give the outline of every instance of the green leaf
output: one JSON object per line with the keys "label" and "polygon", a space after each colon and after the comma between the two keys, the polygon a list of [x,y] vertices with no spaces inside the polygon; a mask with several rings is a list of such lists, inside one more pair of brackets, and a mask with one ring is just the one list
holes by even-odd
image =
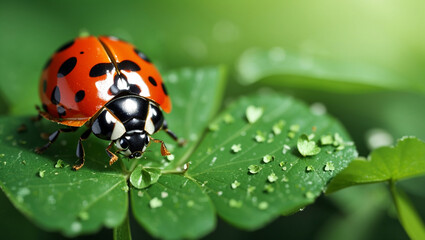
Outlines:
{"label": "green leaf", "polygon": [[374,150],[370,155],[369,160],[363,159],[354,160],[350,165],[337,176],[333,180],[328,187],[327,194],[353,185],[387,181],[390,180],[395,181],[416,176],[425,174],[425,142],[413,137],[406,137],[398,141],[396,147],[384,147]]}
{"label": "green leaf", "polygon": [[157,168],[143,168],[142,165],[138,165],[133,171],[130,176],[130,181],[132,185],[136,188],[141,189],[145,188],[157,182],[159,178],[161,175],[161,170]]}
{"label": "green leaf", "polygon": [[321,148],[317,146],[315,142],[309,139],[307,135],[306,134],[302,134],[298,139],[297,146],[298,150],[302,156],[313,156],[319,154],[321,150]]}
{"label": "green leaf", "polygon": [[391,191],[395,204],[397,208],[399,219],[404,228],[411,239],[425,239],[425,226],[423,221],[414,208],[412,204],[405,193],[399,189],[396,188],[395,183],[391,183]]}
{"label": "green leaf", "polygon": [[118,226],[113,229],[113,239],[116,240],[132,240],[130,228],[129,216],[127,214],[127,216],[121,225]]}
{"label": "green leaf", "polygon": [[[225,81],[223,68],[210,67],[193,70],[187,68],[170,72],[163,75],[173,102],[173,112],[165,116],[169,126],[178,136],[186,140],[186,146],[180,147],[165,133],[154,134],[154,138],[164,140],[174,158],[160,156],[160,144],[153,143],[141,159],[135,160],[121,159],[110,168],[105,150],[107,143],[92,136],[83,143],[86,151],[86,163],[80,171],[72,171],[71,167],[75,164],[75,145],[84,128],[75,133],[63,133],[53,145],[42,155],[34,153],[35,147],[42,145],[47,141],[40,138],[41,133],[51,133],[61,126],[44,120],[36,123],[31,122],[28,117],[0,117],[0,186],[15,207],[31,220],[44,229],[51,231],[60,231],[69,237],[97,231],[103,226],[114,228],[123,222],[128,210],[128,191],[133,188],[127,184],[133,173],[132,182],[137,185],[137,174],[141,173],[140,165],[154,178],[149,181],[155,181],[159,173],[151,167],[170,168],[169,172],[183,165],[193,150],[211,118],[220,105]],[[185,236],[196,238],[207,233],[215,226],[215,220],[211,204],[205,201],[205,195],[197,185],[190,184],[192,192],[186,194],[183,189],[181,198],[186,200],[186,195],[195,199],[194,209],[198,210],[198,206],[202,207],[207,213],[197,227],[200,230],[193,230],[193,224],[179,219],[168,222],[168,227],[180,230],[168,233],[169,238],[181,238]],[[133,199],[132,208],[135,213],[143,212],[140,204]],[[172,202],[159,199],[162,204],[161,208],[173,208]],[[167,221],[168,214],[156,215],[158,221]],[[17,131],[21,124],[27,125],[27,131],[22,133]],[[178,188],[178,182],[169,181],[170,188]],[[142,191],[149,191],[156,188],[151,187]],[[180,218],[185,219],[185,216],[175,215]],[[152,231],[163,231],[161,228]],[[169,199],[175,200],[171,195]],[[161,185],[161,180],[156,185]],[[169,178],[162,176],[165,180]]]}
{"label": "green leaf", "polygon": [[[247,229],[256,229],[282,214],[301,208],[313,202],[325,187],[328,181],[344,168],[357,154],[354,146],[348,146],[340,151],[334,151],[335,146],[324,146],[319,154],[308,158],[301,157],[296,149],[297,138],[287,138],[288,128],[282,127],[281,134],[273,135],[273,126],[283,120],[288,126],[299,125],[298,132],[294,132],[295,136],[313,133],[318,135],[339,133],[345,141],[349,141],[349,136],[338,122],[327,116],[317,116],[311,113],[307,106],[289,97],[273,95],[258,95],[242,98],[229,106],[213,123],[218,125],[218,130],[208,132],[203,141],[189,159],[191,163],[185,176],[194,181],[203,188],[212,200],[219,215],[232,224]],[[264,112],[255,123],[249,124],[246,118],[246,109],[252,105],[262,108]],[[258,130],[267,133],[267,140],[263,142],[254,141]],[[268,155],[275,155],[275,161],[264,163],[262,158]],[[327,162],[333,162],[335,171],[324,171]],[[235,120],[231,123],[226,123],[223,119],[225,115],[231,115]],[[240,145],[241,151],[235,153],[231,148],[235,145]],[[315,171],[306,172],[307,166],[314,166]],[[236,181],[241,184],[236,188],[232,188],[231,184]]]}
{"label": "green leaf", "polygon": [[349,61],[333,60],[318,54],[304,54],[300,52],[290,51],[286,51],[278,47],[276,47],[268,50],[255,48],[247,50],[239,59],[238,66],[239,79],[242,84],[251,84],[260,80],[264,79],[268,82],[279,85],[292,86],[329,91],[363,92],[367,90],[387,89],[398,90],[402,89],[407,90],[425,92],[425,85],[418,85],[416,80],[407,81],[393,72],[372,66]]}
{"label": "green leaf", "polygon": [[[0,186],[15,207],[43,229],[60,231],[69,236],[98,231],[102,226],[113,227],[118,225],[124,220],[128,207],[128,198],[125,190],[127,186],[126,177],[122,171],[119,163],[109,167],[107,163],[107,157],[103,150],[105,146],[104,142],[90,140],[84,143],[86,151],[86,164],[80,171],[72,171],[71,167],[75,164],[75,144],[78,137],[78,133],[63,134],[55,144],[42,155],[34,153],[34,148],[43,144],[45,140],[40,139],[41,132],[51,132],[58,127],[46,121],[34,123],[27,118],[19,117],[0,118],[0,153],[4,155],[0,159]],[[18,133],[17,130],[22,123],[28,127],[26,132]],[[63,161],[64,168],[55,168],[60,157]]]}
{"label": "green leaf", "polygon": [[[196,183],[180,175],[176,175],[168,174],[161,177],[158,182],[145,190],[131,189],[131,197],[133,213],[135,217],[146,230],[153,236],[157,238],[196,238],[204,235],[212,230],[215,225],[215,215],[213,206],[209,198]],[[152,200],[157,204],[152,206]]]}

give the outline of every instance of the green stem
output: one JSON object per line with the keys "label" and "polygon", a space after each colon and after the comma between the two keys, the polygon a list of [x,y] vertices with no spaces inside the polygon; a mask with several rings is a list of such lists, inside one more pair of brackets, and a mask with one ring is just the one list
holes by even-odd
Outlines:
{"label": "green stem", "polygon": [[395,186],[395,181],[390,179],[390,188],[393,200],[397,209],[398,217],[401,224],[410,238],[413,239],[425,239],[425,226],[421,218],[408,198],[407,195]]}
{"label": "green stem", "polygon": [[127,212],[127,215],[125,219],[122,224],[118,226],[113,229],[113,239],[116,240],[131,240],[131,234],[129,220],[129,215]]}

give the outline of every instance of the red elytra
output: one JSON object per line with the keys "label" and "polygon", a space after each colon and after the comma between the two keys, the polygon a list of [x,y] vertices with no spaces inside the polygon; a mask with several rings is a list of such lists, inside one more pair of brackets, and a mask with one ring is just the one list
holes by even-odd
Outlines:
{"label": "red elytra", "polygon": [[158,71],[148,58],[131,44],[113,37],[98,37],[90,36],[77,38],[59,49],[46,64],[41,76],[39,88],[40,97],[43,105],[43,117],[67,126],[80,127],[88,121],[109,101],[115,96],[114,87],[121,82],[117,76],[126,78],[131,87],[129,91],[156,102],[168,114],[171,110],[171,102],[164,85],[161,76]]}

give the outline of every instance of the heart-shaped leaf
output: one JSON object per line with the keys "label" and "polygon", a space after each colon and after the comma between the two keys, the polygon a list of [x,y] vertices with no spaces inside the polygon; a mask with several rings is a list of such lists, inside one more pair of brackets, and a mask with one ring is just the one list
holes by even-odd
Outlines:
{"label": "heart-shaped leaf", "polygon": [[396,205],[400,221],[410,238],[415,239],[423,239],[425,236],[425,225],[414,209],[414,207],[404,192],[396,187],[396,182],[399,180],[425,174],[425,142],[413,137],[406,137],[399,140],[396,146],[392,147],[382,147],[377,149],[372,152],[368,160],[362,159],[356,159],[336,177],[334,178],[326,191],[329,193],[354,185],[381,182],[386,181],[390,183],[392,195]]}
{"label": "heart-shaped leaf", "polygon": [[402,139],[401,139],[395,147],[384,147],[374,150],[370,156],[370,160],[361,159],[357,159],[352,162],[347,169],[346,169],[333,180],[327,189],[327,194],[353,185],[370,183],[387,181],[391,180],[394,181],[425,174],[425,142],[422,141],[416,138],[407,137]]}
{"label": "heart-shaped leaf", "polygon": [[[306,158],[301,156],[297,149],[297,139],[300,135],[313,133],[318,136],[338,133],[345,141],[349,141],[349,137],[339,123],[327,116],[317,116],[311,113],[308,107],[289,97],[274,95],[260,95],[243,98],[228,107],[212,124],[214,128],[209,131],[199,146],[189,159],[191,164],[185,176],[202,187],[212,200],[219,215],[232,224],[247,229],[257,229],[283,213],[288,213],[312,203],[326,186],[328,181],[344,168],[357,154],[354,146],[347,146],[343,149],[338,151],[334,145],[323,146],[321,152],[316,155]],[[263,109],[263,114],[253,123],[249,123],[246,117],[246,111],[251,105]],[[256,141],[259,131],[265,136],[265,141]],[[226,116],[231,116],[235,121],[225,122]],[[326,165],[332,164],[332,170],[325,171]],[[268,155],[274,156],[274,160],[269,159]]]}
{"label": "heart-shaped leaf", "polygon": [[132,185],[136,188],[141,189],[148,187],[153,184],[156,183],[161,175],[161,169],[157,168],[143,168],[142,165],[138,165],[133,171],[130,176],[130,181]]}

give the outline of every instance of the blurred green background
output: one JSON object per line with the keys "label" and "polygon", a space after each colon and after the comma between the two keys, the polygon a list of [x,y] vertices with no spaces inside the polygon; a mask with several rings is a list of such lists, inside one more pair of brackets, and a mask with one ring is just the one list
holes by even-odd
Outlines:
{"label": "blurred green background", "polygon": [[[316,112],[325,109],[343,123],[355,141],[361,155],[367,155],[376,145],[393,143],[395,139],[405,135],[414,135],[425,140],[425,107],[425,5],[425,1],[419,0],[356,0],[342,1],[338,0],[250,1],[246,0],[218,1],[81,1],[10,1],[0,0],[0,71],[2,75],[0,82],[0,114],[35,114],[34,105],[39,103],[37,92],[39,76],[44,63],[57,48],[83,31],[96,35],[114,35],[134,44],[151,58],[162,71],[174,68],[225,64],[230,72],[224,105],[241,95],[259,91],[277,91],[290,94],[314,106]],[[338,239],[349,236],[353,239],[408,238],[399,225],[384,184],[344,190],[331,196],[320,198],[316,204],[295,215],[282,218],[254,234],[242,232],[220,222],[216,231],[206,238],[212,239],[225,236],[243,239],[265,236],[273,238]],[[1,196],[2,216],[9,216],[15,220],[0,219],[0,229],[11,236],[35,232],[30,236],[59,237],[38,231],[10,206],[7,199]],[[402,184],[424,217],[425,209],[419,203],[424,200],[425,194],[418,186],[425,181],[419,178]],[[145,235],[137,224],[132,224],[134,233]]]}

